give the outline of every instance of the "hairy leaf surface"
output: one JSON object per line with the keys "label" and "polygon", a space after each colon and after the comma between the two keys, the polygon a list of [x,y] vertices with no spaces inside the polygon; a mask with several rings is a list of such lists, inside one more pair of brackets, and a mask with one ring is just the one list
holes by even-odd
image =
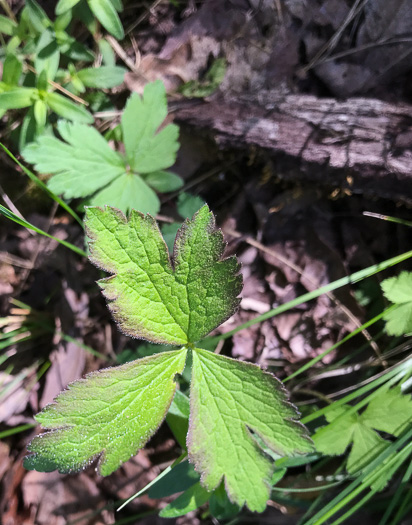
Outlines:
{"label": "hairy leaf surface", "polygon": [[239,303],[238,295],[242,286],[238,263],[234,257],[221,260],[225,244],[221,232],[216,229],[213,215],[205,205],[191,220],[187,220],[180,229],[176,238],[172,264],[165,244],[155,221],[151,216],[132,211],[128,220],[120,211],[112,208],[88,208],[86,226],[90,240],[91,262],[114,275],[99,282],[113,315],[125,333],[151,341],[168,344],[182,344],[198,341],[233,314]]}
{"label": "hairy leaf surface", "polygon": [[216,489],[224,478],[225,487],[232,502],[242,506],[246,503],[251,511],[263,511],[270,494],[270,481],[273,469],[273,463],[263,451],[262,447],[266,447],[281,456],[310,452],[313,448],[305,428],[296,421],[298,413],[295,407],[287,401],[286,391],[280,382],[271,374],[252,364],[241,362],[197,348],[193,352],[193,358],[190,403],[191,409],[188,442],[189,457],[201,475],[202,484],[210,491]]}
{"label": "hairy leaf surface", "polygon": [[172,401],[176,389],[175,376],[183,371],[186,355],[186,348],[181,350],[162,353],[117,367],[103,370],[89,374],[85,379],[74,382],[36,417],[43,427],[52,430],[34,438],[27,449],[34,454],[25,457],[25,468],[41,471],[51,471],[57,469],[64,474],[84,468],[99,456],[98,471],[104,476],[108,475],[139,451],[161,424]]}

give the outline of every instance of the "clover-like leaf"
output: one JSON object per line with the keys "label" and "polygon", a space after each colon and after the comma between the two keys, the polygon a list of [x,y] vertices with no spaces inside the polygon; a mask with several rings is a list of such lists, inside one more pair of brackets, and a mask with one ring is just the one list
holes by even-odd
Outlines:
{"label": "clover-like leaf", "polygon": [[28,450],[33,453],[25,458],[24,464],[25,468],[48,472],[57,469],[63,473],[80,470],[99,457],[98,470],[104,476],[108,475],[139,451],[161,424],[172,401],[176,389],[175,376],[183,371],[187,349],[183,349],[175,351],[162,353],[119,366],[91,373],[84,379],[74,382],[36,417],[43,427],[52,430],[35,437],[28,446]]}
{"label": "clover-like leaf", "polygon": [[387,391],[383,391],[372,400],[362,414],[353,411],[350,406],[342,406],[330,409],[326,414],[327,420],[330,424],[317,430],[313,437],[317,450],[327,455],[342,455],[351,444],[353,445],[348,458],[347,467],[348,472],[353,473],[362,469],[391,443],[381,437],[376,431],[380,431],[397,436],[401,434],[405,427],[412,420],[412,402],[410,396],[402,394],[398,387]]}
{"label": "clover-like leaf", "polygon": [[191,408],[188,441],[189,458],[195,464],[195,468],[201,475],[202,484],[210,491],[216,489],[224,478],[225,487],[232,502],[242,506],[246,503],[251,511],[262,511],[270,494],[270,482],[273,469],[273,463],[261,447],[267,447],[279,456],[291,455],[313,451],[312,444],[304,427],[297,421],[298,413],[295,407],[288,402],[286,392],[279,380],[256,365],[235,360],[196,348],[193,352],[193,358],[190,401]]}
{"label": "clover-like leaf", "polygon": [[183,224],[177,235],[172,259],[170,259],[167,248],[155,221],[151,216],[132,211],[128,220],[120,211],[112,208],[87,208],[86,228],[90,239],[91,261],[97,266],[115,275],[99,281],[105,297],[109,300],[109,307],[121,328],[126,334],[156,342],[175,345],[191,343],[201,339],[233,314],[239,303],[238,295],[242,286],[242,277],[238,274],[239,266],[235,258],[221,259],[225,245],[221,231],[216,229],[213,215],[205,205],[194,217]]}

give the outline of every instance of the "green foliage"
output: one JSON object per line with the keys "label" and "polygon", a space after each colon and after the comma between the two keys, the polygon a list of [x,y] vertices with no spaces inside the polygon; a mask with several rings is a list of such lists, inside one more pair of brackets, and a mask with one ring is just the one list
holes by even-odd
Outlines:
{"label": "green foliage", "polygon": [[183,345],[198,341],[232,315],[239,303],[238,297],[243,281],[238,273],[239,265],[234,257],[220,261],[224,247],[221,231],[215,231],[214,217],[205,205],[198,213],[195,220],[184,223],[176,239],[172,266],[168,252],[156,223],[150,215],[145,216],[133,210],[128,220],[115,209],[88,208],[87,213],[86,227],[90,240],[90,259],[97,266],[116,275],[98,282],[109,302],[109,307],[123,332],[129,335],[164,344]]}
{"label": "green foliage", "polygon": [[124,38],[124,32],[117,11],[122,11],[122,5],[121,0],[59,0],[56,6],[56,15],[62,15],[80,3],[86,3],[95,17],[97,18],[104,28],[116,38],[120,40]]}
{"label": "green foliage", "polygon": [[389,335],[403,335],[412,332],[412,273],[404,271],[399,276],[390,278],[383,281],[381,285],[385,297],[395,305],[395,308],[391,308],[385,313],[384,318],[386,322],[386,330]]}
{"label": "green foliage", "polygon": [[326,455],[342,455],[352,443],[352,448],[347,461],[347,469],[349,473],[355,473],[366,466],[386,448],[391,443],[380,436],[376,431],[380,431],[395,436],[399,436],[412,419],[412,403],[410,396],[402,395],[400,388],[394,388],[390,390],[384,390],[371,401],[364,412],[360,414],[351,407],[347,405],[340,406],[329,410],[326,415],[327,420],[330,424],[318,430],[313,436],[316,449]]}
{"label": "green foliage", "polygon": [[110,474],[137,452],[148,440],[158,428],[163,420],[172,400],[176,387],[175,376],[183,371],[186,353],[185,349],[163,353],[88,375],[86,379],[71,384],[68,389],[58,396],[55,404],[48,405],[36,418],[43,427],[55,430],[34,438],[27,450],[34,452],[24,460],[26,468],[49,472],[57,469],[61,472],[69,472],[83,468],[99,455],[98,472],[105,476]]}
{"label": "green foliage", "polygon": [[[160,514],[170,517],[186,513],[207,501],[214,489],[220,490],[224,481],[231,502],[227,507],[221,494],[214,503],[222,514],[245,504],[252,510],[263,511],[268,497],[273,465],[264,452],[269,448],[276,457],[310,452],[313,448],[305,428],[296,421],[298,412],[287,400],[286,392],[275,377],[257,366],[233,360],[195,347],[195,343],[233,314],[238,305],[242,282],[236,258],[222,259],[224,245],[222,233],[216,229],[213,214],[204,205],[178,232],[172,261],[155,222],[151,216],[133,211],[127,221],[120,211],[112,208],[88,208],[86,226],[90,242],[90,259],[97,266],[114,275],[99,282],[114,317],[126,334],[157,342],[184,346],[179,350],[154,355],[118,367],[97,372],[73,384],[36,417],[43,427],[51,431],[36,437],[28,447],[33,454],[24,460],[27,468],[65,472],[78,470],[99,456],[99,470],[104,475],[109,474],[144,445],[163,419],[175,392],[175,375],[182,374],[187,354],[192,356],[189,429],[187,443],[188,457],[201,477],[200,483],[192,475],[184,493]],[[187,419],[189,409],[186,396],[180,392],[171,406],[171,426]]]}
{"label": "green foliage", "polygon": [[[191,420],[188,437],[190,456],[197,470],[202,473],[202,482],[208,490],[216,489],[224,476],[226,489],[231,501],[242,507],[245,502],[251,510],[260,512],[264,510],[270,494],[270,481],[273,469],[273,462],[263,453],[259,445],[260,440],[274,453],[280,456],[290,456],[300,452],[311,452],[312,446],[300,424],[295,421],[297,415],[295,407],[288,403],[286,392],[279,381],[271,374],[252,364],[237,361],[197,348],[193,355],[192,380],[190,401],[191,405]],[[241,467],[239,463],[239,454],[241,450]],[[239,469],[248,474],[242,476]]]}
{"label": "green foliage", "polygon": [[177,175],[163,170],[174,163],[178,146],[178,127],[171,123],[156,133],[167,114],[167,101],[163,84],[158,81],[145,86],[143,98],[136,94],[131,95],[122,116],[121,127],[126,153],[123,155],[112,150],[108,143],[95,128],[79,124],[59,122],[58,130],[63,140],[44,135],[24,149],[23,155],[28,162],[33,163],[40,172],[54,174],[48,184],[51,190],[57,194],[63,194],[66,199],[90,196],[89,204],[94,205],[110,204],[126,212],[134,207],[155,215],[159,211],[160,203],[155,191],[172,191],[182,186],[182,180]]}
{"label": "green foliage", "polygon": [[199,482],[197,482],[189,488],[163,509],[160,511],[159,516],[165,518],[175,518],[186,514],[196,509],[206,503],[209,499],[211,495]]}
{"label": "green foliage", "polygon": [[[3,59],[3,77],[0,83],[0,110],[2,114],[10,110],[29,108],[20,128],[19,144],[21,149],[44,131],[53,113],[62,118],[79,123],[90,124],[94,122],[93,116],[75,96],[80,93],[84,93],[86,88],[110,88],[121,84],[126,70],[112,64],[98,68],[84,67],[77,71],[74,63],[79,62],[83,64],[95,60],[95,53],[71,35],[72,22],[76,16],[72,9],[78,2],[59,2],[56,19],[52,21],[36,0],[28,0],[20,13],[20,17],[17,23],[4,17],[0,17],[0,32],[9,39],[0,50],[0,55]],[[115,7],[121,9],[121,3],[108,0],[91,1],[92,5],[97,17],[103,18],[118,36],[123,32]],[[64,95],[58,92],[59,88]]]}

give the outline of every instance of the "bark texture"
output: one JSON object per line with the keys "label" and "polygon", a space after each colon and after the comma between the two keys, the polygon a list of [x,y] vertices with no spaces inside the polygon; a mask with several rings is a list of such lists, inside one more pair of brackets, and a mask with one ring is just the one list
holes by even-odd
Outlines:
{"label": "bark texture", "polygon": [[405,104],[394,105],[374,99],[354,98],[342,101],[305,95],[278,95],[268,92],[259,92],[259,99],[243,96],[235,100],[217,99],[183,107],[176,111],[176,120],[180,123],[206,130],[222,147],[243,148],[247,145],[263,148],[279,163],[297,168],[286,170],[287,177],[333,187],[343,188],[354,193],[365,193],[371,196],[388,198],[412,205],[412,106]]}

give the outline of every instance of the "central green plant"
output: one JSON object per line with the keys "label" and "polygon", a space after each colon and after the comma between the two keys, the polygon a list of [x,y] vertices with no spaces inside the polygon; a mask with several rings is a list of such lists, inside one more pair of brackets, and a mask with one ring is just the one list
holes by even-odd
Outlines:
{"label": "central green plant", "polygon": [[239,361],[199,348],[196,344],[233,314],[238,307],[242,281],[236,257],[222,258],[225,245],[221,231],[216,229],[214,216],[205,205],[190,220],[186,220],[177,234],[172,259],[153,217],[133,211],[128,220],[117,208],[87,208],[86,228],[90,241],[90,259],[96,266],[114,275],[99,281],[112,313],[124,334],[154,342],[181,347],[123,365],[95,372],[73,383],[35,418],[49,431],[35,437],[28,447],[31,454],[25,458],[25,468],[48,471],[72,472],[81,469],[99,457],[97,470],[106,477],[139,450],[155,432],[165,417],[175,394],[177,376],[183,372],[187,358],[191,354],[190,415],[187,445],[189,459],[201,475],[201,483],[208,492],[219,488],[223,480],[230,500],[240,506],[246,504],[252,511],[263,511],[270,494],[270,482],[273,470],[271,455],[277,457],[312,452],[312,444],[305,427],[297,421],[297,409],[287,401],[287,393],[279,380],[256,365]]}

